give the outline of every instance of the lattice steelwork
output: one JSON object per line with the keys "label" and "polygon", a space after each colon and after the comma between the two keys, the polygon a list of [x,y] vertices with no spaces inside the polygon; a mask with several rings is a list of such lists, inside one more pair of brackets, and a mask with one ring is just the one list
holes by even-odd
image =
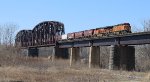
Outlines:
{"label": "lattice steelwork", "polygon": [[19,46],[26,47],[31,44],[32,38],[31,34],[32,36],[32,30],[22,30],[18,32],[16,36],[15,41],[16,46]]}
{"label": "lattice steelwork", "polygon": [[21,47],[36,46],[48,45],[55,44],[56,40],[55,39],[57,35],[61,35],[65,33],[64,26],[64,24],[57,21],[45,21],[43,22],[42,22],[37,25],[32,29],[34,30],[23,30],[19,32],[18,33],[16,36],[16,45],[20,45]]}

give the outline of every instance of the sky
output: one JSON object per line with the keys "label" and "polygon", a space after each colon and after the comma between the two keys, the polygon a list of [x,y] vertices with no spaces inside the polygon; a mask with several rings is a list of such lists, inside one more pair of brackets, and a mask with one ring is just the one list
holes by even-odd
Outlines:
{"label": "sky", "polygon": [[63,23],[64,23],[66,33],[75,32],[89,29],[93,29],[99,27],[107,26],[127,22],[131,24],[132,28],[135,28],[132,30],[142,30],[142,25],[144,21],[145,20],[149,20],[150,18],[150,0],[0,0],[0,25],[11,23],[18,25],[18,32],[19,30],[28,29],[32,29],[39,23],[43,21],[59,21]]}

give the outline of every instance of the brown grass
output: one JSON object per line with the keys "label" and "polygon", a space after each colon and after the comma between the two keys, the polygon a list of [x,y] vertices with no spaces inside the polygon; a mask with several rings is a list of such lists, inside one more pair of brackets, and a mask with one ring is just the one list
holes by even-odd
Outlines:
{"label": "brown grass", "polygon": [[12,51],[10,50],[5,49],[3,50],[0,49],[0,82],[143,82],[148,82],[150,81],[149,79],[150,73],[138,72],[130,72],[119,70],[121,71],[111,71],[106,69],[94,68],[90,69],[89,70],[88,65],[85,65],[79,62],[73,65],[73,67],[70,67],[69,64],[69,60],[57,59],[53,60],[55,61],[53,62],[47,58],[32,58],[19,56]]}
{"label": "brown grass", "polygon": [[[15,62],[16,64],[12,66],[2,65],[0,68],[0,81],[7,82],[15,81],[32,82],[129,82],[127,81],[134,82],[148,81],[146,80],[150,81],[146,78],[148,74],[144,73],[133,72],[119,71],[110,71],[105,69],[101,69],[95,68],[89,69],[86,67],[79,66],[69,67],[69,60],[61,60],[63,59],[55,60],[53,63],[52,61],[47,59],[48,58],[24,58],[20,57],[22,58],[16,58]],[[78,63],[77,65],[79,65]]]}

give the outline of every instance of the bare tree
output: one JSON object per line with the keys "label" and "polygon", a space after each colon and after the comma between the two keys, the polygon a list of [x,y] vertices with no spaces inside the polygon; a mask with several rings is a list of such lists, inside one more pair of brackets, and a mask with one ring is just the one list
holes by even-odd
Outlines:
{"label": "bare tree", "polygon": [[[143,26],[145,32],[149,32],[150,30],[150,20],[145,20]],[[144,48],[144,52],[146,53],[145,56],[146,54],[149,59],[150,57],[150,45],[149,44],[145,44],[147,45],[144,45],[143,50]]]}
{"label": "bare tree", "polygon": [[150,20],[145,20],[143,24],[144,30],[145,32],[150,31]]}
{"label": "bare tree", "polygon": [[[134,50],[138,50],[135,52],[136,56],[135,54],[136,59],[135,63],[136,61],[136,69],[140,71],[145,71],[150,70],[150,44],[146,44],[144,45],[139,45],[135,47],[136,49]],[[149,32],[150,30],[150,20],[145,20],[143,23],[143,28],[145,32]]]}
{"label": "bare tree", "polygon": [[[16,48],[13,47],[15,35],[15,31],[17,30],[17,25],[8,23],[9,24],[0,25],[0,63],[1,65],[4,64],[8,63],[6,64],[13,63],[14,62],[16,57],[17,57]],[[10,60],[7,62],[5,61]]]}
{"label": "bare tree", "polygon": [[8,46],[12,46],[14,42],[15,32],[17,28],[17,25],[13,24],[6,24],[2,26],[1,26],[0,30],[2,30],[2,32],[0,32],[0,39],[3,39],[1,40],[3,44],[3,45]]}

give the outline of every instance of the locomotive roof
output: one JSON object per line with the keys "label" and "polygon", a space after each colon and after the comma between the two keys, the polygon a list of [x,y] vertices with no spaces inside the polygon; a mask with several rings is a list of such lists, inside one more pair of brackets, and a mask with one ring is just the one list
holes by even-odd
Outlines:
{"label": "locomotive roof", "polygon": [[119,24],[110,26],[100,27],[95,29],[102,29],[109,28],[113,28],[113,26],[124,25],[130,25],[130,23],[121,23]]}
{"label": "locomotive roof", "polygon": [[104,26],[106,27],[101,27],[95,29],[104,29],[109,28],[113,28],[113,26]]}

